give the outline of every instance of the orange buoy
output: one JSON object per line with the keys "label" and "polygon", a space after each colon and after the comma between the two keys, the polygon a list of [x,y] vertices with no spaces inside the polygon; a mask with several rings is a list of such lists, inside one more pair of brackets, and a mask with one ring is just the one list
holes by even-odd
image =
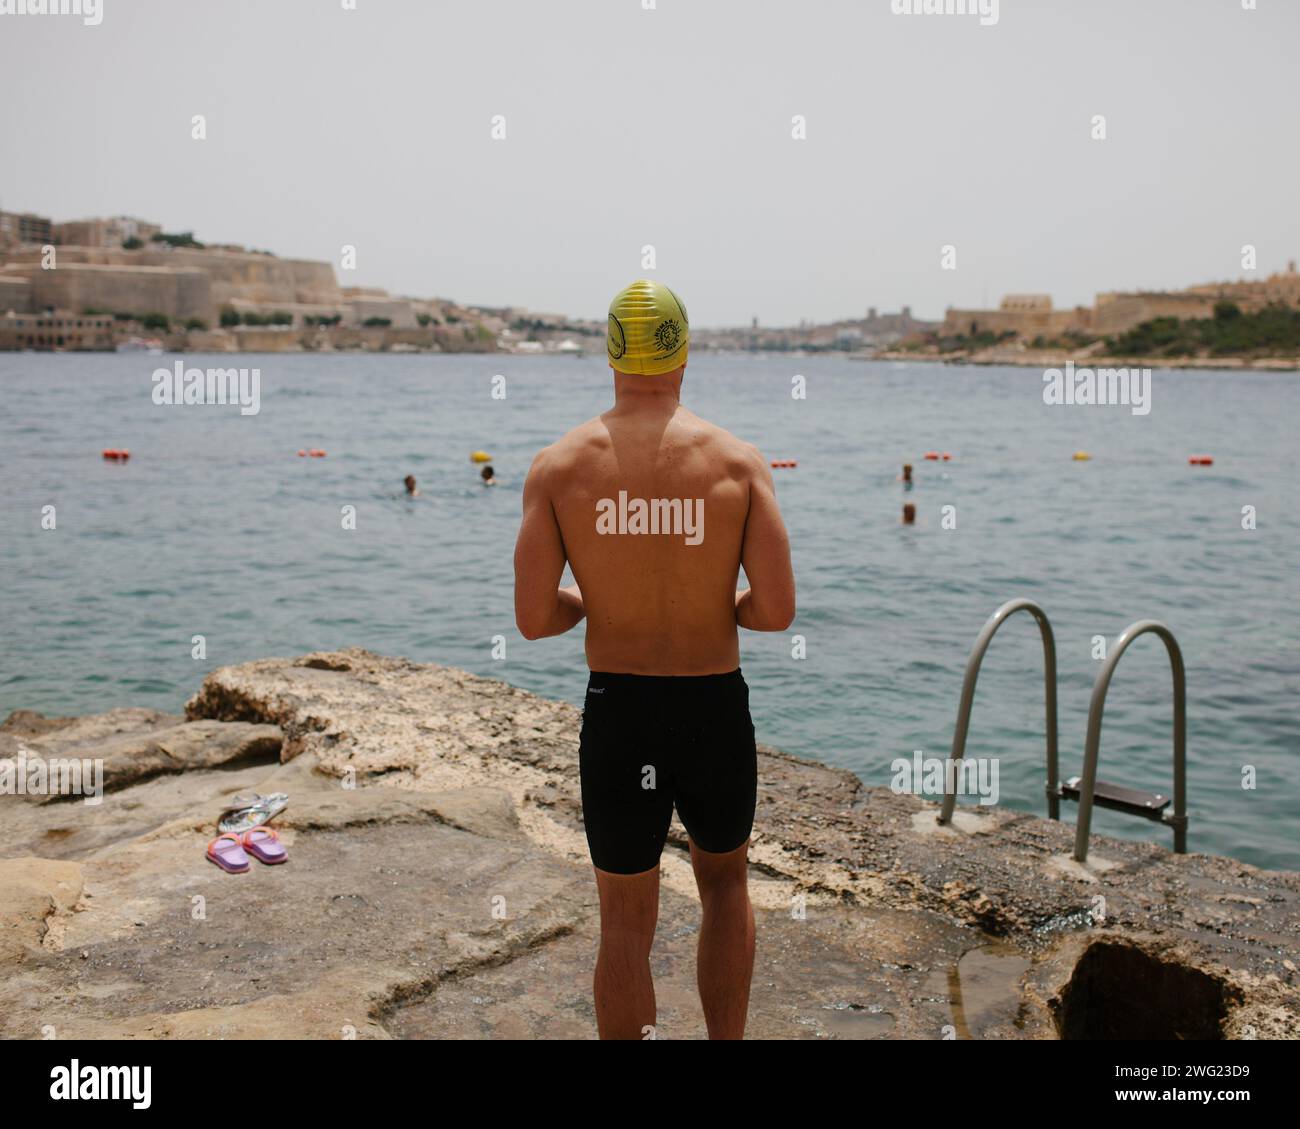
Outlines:
{"label": "orange buoy", "polygon": [[938,452],[931,451],[925,453],[923,457],[925,460],[932,461],[937,461],[940,457]]}
{"label": "orange buoy", "polygon": [[308,453],[311,457],[315,458],[326,457],[326,452],[321,449],[310,449]]}
{"label": "orange buoy", "polygon": [[1188,459],[1190,465],[1207,466],[1213,465],[1214,459],[1209,456],[1193,456]]}
{"label": "orange buoy", "polygon": [[793,459],[784,459],[780,460],[772,460],[770,464],[772,468],[794,468],[798,466],[798,461]]}
{"label": "orange buoy", "polygon": [[941,457],[943,461],[950,461],[952,457],[949,452],[943,452]]}
{"label": "orange buoy", "polygon": [[306,457],[307,453],[306,450],[300,449],[296,452],[298,457]]}
{"label": "orange buoy", "polygon": [[102,450],[103,459],[115,461],[124,461],[129,459],[130,455],[130,450],[110,448]]}

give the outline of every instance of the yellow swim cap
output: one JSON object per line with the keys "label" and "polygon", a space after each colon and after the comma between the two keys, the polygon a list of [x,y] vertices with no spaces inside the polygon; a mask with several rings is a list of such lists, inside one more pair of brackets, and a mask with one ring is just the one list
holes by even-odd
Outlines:
{"label": "yellow swim cap", "polygon": [[616,294],[609,308],[607,335],[607,352],[610,364],[619,372],[642,375],[657,375],[672,371],[686,362],[688,353],[689,326],[686,310],[679,298],[665,285],[641,278]]}

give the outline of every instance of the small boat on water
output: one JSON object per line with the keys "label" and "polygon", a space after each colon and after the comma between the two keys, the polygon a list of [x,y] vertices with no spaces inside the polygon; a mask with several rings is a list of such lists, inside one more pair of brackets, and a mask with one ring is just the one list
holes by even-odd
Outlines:
{"label": "small boat on water", "polygon": [[163,355],[163,344],[161,340],[156,338],[145,339],[137,337],[133,337],[116,344],[116,353],[144,353],[148,355]]}

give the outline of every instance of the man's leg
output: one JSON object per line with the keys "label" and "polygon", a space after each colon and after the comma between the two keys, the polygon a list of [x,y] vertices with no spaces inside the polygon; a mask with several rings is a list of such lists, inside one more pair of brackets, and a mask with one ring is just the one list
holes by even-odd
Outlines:
{"label": "man's leg", "polygon": [[734,850],[724,853],[710,853],[699,848],[692,839],[690,843],[691,857],[703,909],[697,961],[698,986],[710,1039],[742,1039],[744,1034],[755,950],[755,923],[747,888],[747,859],[748,841]]}
{"label": "man's leg", "polygon": [[649,960],[657,922],[660,868],[656,868],[634,875],[613,874],[594,867],[600,902],[601,935],[594,980],[595,1008],[600,1039],[643,1039],[648,1037],[647,1027],[654,1027],[657,1017]]}

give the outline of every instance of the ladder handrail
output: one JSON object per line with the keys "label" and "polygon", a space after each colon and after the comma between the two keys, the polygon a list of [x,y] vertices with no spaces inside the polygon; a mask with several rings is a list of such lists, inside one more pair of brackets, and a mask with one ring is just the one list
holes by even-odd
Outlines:
{"label": "ladder handrail", "polygon": [[1164,643],[1170,660],[1174,692],[1173,735],[1174,815],[1163,820],[1174,827],[1176,853],[1186,853],[1186,724],[1185,669],[1180,648],[1170,629],[1162,623],[1152,620],[1141,620],[1132,624],[1121,634],[1098,676],[1091,699],[1088,722],[1083,775],[1080,788],[1074,859],[1082,864],[1086,859],[1098,764],[1101,725],[1107,691],[1119,659],[1132,641],[1145,633],[1156,633]]}
{"label": "ladder handrail", "polygon": [[[976,681],[985,652],[1002,623],[1017,611],[1026,610],[1032,614],[1039,626],[1043,644],[1046,706],[1047,792],[1050,819],[1059,819],[1056,658],[1054,634],[1045,612],[1035,601],[1020,597],[1007,602],[997,609],[984,625],[968,659],[950,757],[951,762],[959,761],[964,754]],[[945,796],[938,822],[944,825],[951,820],[956,800],[954,773],[945,773]]]}

